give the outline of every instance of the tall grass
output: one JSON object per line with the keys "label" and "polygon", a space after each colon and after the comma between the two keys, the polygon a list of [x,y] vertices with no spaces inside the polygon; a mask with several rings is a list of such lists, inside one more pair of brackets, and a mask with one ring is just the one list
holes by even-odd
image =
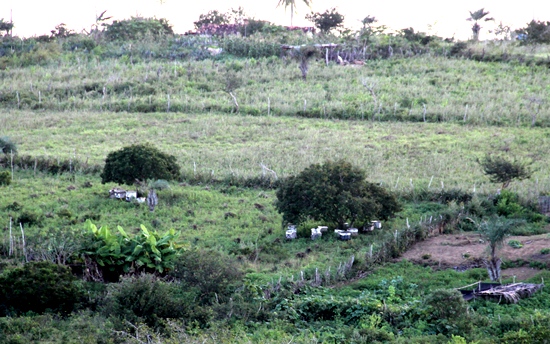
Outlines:
{"label": "tall grass", "polygon": [[228,86],[237,100],[240,113],[261,116],[269,115],[385,121],[426,122],[453,122],[475,125],[522,126],[549,126],[550,113],[543,103],[550,95],[550,91],[545,85],[550,83],[546,67],[507,63],[485,62],[439,57],[394,58],[368,61],[364,66],[340,66],[330,63],[327,67],[323,60],[311,62],[307,83],[300,76],[297,62],[291,59],[268,58],[241,60],[168,61],[160,60],[99,59],[91,55],[69,55],[44,66],[6,69],[0,72],[0,102],[4,108],[59,111],[84,110],[94,112],[108,111],[138,113],[165,112],[208,113],[212,112],[231,113],[236,110]]}

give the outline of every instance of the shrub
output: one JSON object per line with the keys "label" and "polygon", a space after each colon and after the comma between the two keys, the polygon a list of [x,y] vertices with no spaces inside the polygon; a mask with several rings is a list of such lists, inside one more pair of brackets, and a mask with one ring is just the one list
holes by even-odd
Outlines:
{"label": "shrub", "polygon": [[523,245],[520,241],[516,240],[509,240],[508,243],[509,246],[513,248],[518,249],[523,247]]}
{"label": "shrub", "polygon": [[45,261],[28,263],[21,267],[6,270],[0,277],[0,314],[3,316],[28,312],[43,313],[47,311],[58,313],[67,314],[74,310],[83,295],[82,291],[75,282],[76,280],[68,267],[59,265]]}
{"label": "shrub", "polygon": [[4,185],[6,186],[11,184],[11,179],[12,181],[11,174],[9,171],[1,171],[0,174],[0,186]]}
{"label": "shrub", "polygon": [[238,267],[236,261],[216,251],[204,250],[192,250],[184,253],[176,264],[175,269],[170,274],[182,282],[186,287],[198,290],[200,304],[212,304],[216,300],[226,300],[234,290],[234,287],[242,281],[243,273]]}
{"label": "shrub", "polygon": [[550,253],[550,248],[544,248],[540,250],[540,254],[545,255]]}
{"label": "shrub", "polygon": [[101,175],[102,183],[113,182],[131,185],[137,180],[142,182],[148,179],[160,179],[171,180],[179,178],[180,174],[180,167],[177,165],[175,157],[162,152],[150,144],[139,144],[126,147],[108,154],[105,162],[105,166]]}
{"label": "shrub", "polygon": [[425,308],[421,318],[426,321],[429,325],[436,333],[440,333],[446,335],[464,335],[471,331],[472,325],[468,315],[467,306],[460,292],[456,290],[438,289],[432,292],[425,297],[424,302]]}
{"label": "shrub", "polygon": [[8,137],[3,136],[5,137],[0,137],[0,152],[1,152],[7,155],[12,153],[15,154],[17,153],[17,147],[15,143]]}
{"label": "shrub", "polygon": [[20,223],[27,226],[32,226],[40,224],[42,220],[42,215],[34,212],[32,211],[24,210],[19,216],[15,222]]}
{"label": "shrub", "polygon": [[385,220],[391,217],[396,212],[401,210],[395,195],[379,186],[365,181],[365,172],[340,159],[336,162],[329,161],[322,164],[314,164],[307,168],[298,175],[290,177],[283,181],[276,193],[277,197],[276,206],[279,212],[283,214],[283,220],[290,223],[301,223],[309,218],[327,223],[331,225],[337,225],[337,228],[344,228],[344,223],[348,222],[352,226],[360,226],[364,225],[374,218]]}
{"label": "shrub", "polygon": [[105,24],[105,37],[109,40],[113,41],[120,40],[134,40],[141,39],[148,36],[157,36],[170,35],[174,33],[172,27],[166,19],[133,17],[130,19],[119,21],[115,21],[111,24]]}
{"label": "shrub", "polygon": [[83,252],[100,266],[106,280],[117,281],[121,273],[140,272],[139,271],[165,273],[173,269],[176,260],[183,250],[183,246],[177,243],[178,234],[172,229],[168,230],[163,236],[156,231],[149,231],[143,224],[139,233],[133,236],[128,235],[121,226],[117,226],[117,232],[113,233],[107,226],[103,226],[98,229],[91,221],[86,220],[86,230],[89,240],[84,244],[85,248]]}
{"label": "shrub", "polygon": [[136,324],[142,321],[151,327],[158,328],[162,326],[162,319],[183,317],[186,307],[184,301],[175,297],[178,293],[176,285],[165,282],[153,275],[145,273],[135,277],[123,277],[121,282],[108,285],[108,292],[101,308],[103,313],[107,316],[113,316],[130,322]]}

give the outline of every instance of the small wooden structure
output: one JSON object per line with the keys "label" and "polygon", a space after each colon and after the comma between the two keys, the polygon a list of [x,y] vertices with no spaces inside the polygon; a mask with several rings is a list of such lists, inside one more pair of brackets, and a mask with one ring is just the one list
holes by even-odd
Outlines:
{"label": "small wooden structure", "polygon": [[[508,303],[517,303],[522,298],[529,297],[542,288],[544,284],[517,283],[502,285],[499,283],[485,283],[479,282],[474,284],[459,288],[458,289],[463,295],[464,300],[469,301],[477,297],[496,299],[499,301],[504,301]],[[474,286],[474,289],[463,289]]]}

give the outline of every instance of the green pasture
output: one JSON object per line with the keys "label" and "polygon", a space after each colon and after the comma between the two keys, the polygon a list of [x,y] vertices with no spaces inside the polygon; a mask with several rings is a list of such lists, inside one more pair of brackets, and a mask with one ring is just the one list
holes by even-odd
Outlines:
{"label": "green pasture", "polygon": [[313,119],[267,116],[249,116],[237,114],[127,113],[76,111],[57,112],[4,110],[0,112],[2,135],[10,137],[18,146],[20,155],[43,156],[59,159],[72,159],[102,165],[109,152],[133,143],[150,142],[162,150],[177,157],[184,175],[183,181],[191,181],[197,176],[214,180],[228,180],[233,177],[248,178],[254,177],[279,178],[298,173],[310,164],[343,158],[366,170],[370,180],[399,191],[421,188],[457,188],[484,193],[493,192],[500,186],[490,184],[476,160],[487,154],[504,154],[532,161],[535,172],[532,178],[525,181],[512,183],[511,189],[521,194],[530,197],[550,191],[550,180],[546,172],[550,162],[547,158],[547,151],[550,146],[550,134],[546,128],[467,125],[451,123],[372,122],[355,120]]}

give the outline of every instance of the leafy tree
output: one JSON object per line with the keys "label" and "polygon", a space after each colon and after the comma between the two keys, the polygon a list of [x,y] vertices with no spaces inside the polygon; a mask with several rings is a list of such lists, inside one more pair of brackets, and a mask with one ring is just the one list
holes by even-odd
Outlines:
{"label": "leafy tree", "polygon": [[200,29],[203,25],[214,24],[220,25],[225,24],[229,24],[230,20],[227,14],[226,13],[222,13],[217,10],[212,10],[208,12],[208,13],[200,15],[198,20],[194,22],[194,25],[196,29]]}
{"label": "leafy tree", "polygon": [[9,35],[14,26],[12,22],[7,22],[2,18],[0,18],[0,32],[4,31],[6,32],[5,36]]}
{"label": "leafy tree", "polygon": [[322,164],[314,164],[307,168],[299,174],[288,178],[282,182],[277,192],[276,206],[279,212],[283,214],[283,220],[293,223],[300,223],[309,218],[319,221],[324,221],[342,228],[346,222],[360,226],[365,225],[373,218],[387,219],[400,210],[400,206],[395,196],[380,186],[366,181],[365,172],[345,161],[341,160],[335,162],[329,161]]}
{"label": "leafy tree", "polygon": [[[473,35],[473,39],[474,41],[478,41],[481,28],[481,27],[478,22],[478,21],[482,19],[490,13],[485,11],[484,12],[484,8],[482,8],[478,10],[473,12],[470,11],[470,18],[467,18],[468,21],[474,21],[472,28]],[[490,21],[494,20],[494,18],[485,18],[484,21]]]}
{"label": "leafy tree", "polygon": [[43,313],[47,311],[66,314],[72,312],[83,295],[81,290],[75,283],[76,279],[72,274],[68,267],[59,265],[45,261],[27,263],[21,267],[14,268],[4,271],[0,277],[0,315],[5,316],[11,314],[25,313],[30,311],[38,313]]}
{"label": "leafy tree", "polygon": [[313,13],[306,15],[306,19],[314,23],[315,27],[317,27],[322,33],[326,34],[333,29],[341,27],[344,20],[344,16],[337,12],[335,8],[330,9],[332,10],[327,10],[323,13]]}
{"label": "leafy tree", "polygon": [[175,157],[162,152],[150,144],[139,144],[126,147],[108,154],[103,171],[101,174],[102,183],[113,182],[124,184],[131,185],[137,181],[143,182],[149,179],[159,179],[172,180],[177,179],[180,175],[180,167],[177,165]]}
{"label": "leafy tree", "polygon": [[478,163],[482,166],[484,172],[490,179],[493,183],[502,183],[502,189],[507,188],[513,180],[521,180],[530,178],[532,174],[529,164],[516,159],[510,160],[501,156],[496,156],[486,155],[482,160],[478,159]]}
{"label": "leafy tree", "polygon": [[[296,0],[279,0],[277,7],[284,5],[285,9],[289,7],[290,5],[291,11],[291,24],[289,25],[293,26],[293,15],[295,11],[296,4]],[[309,7],[311,6],[312,0],[303,0],[304,3]]]}
{"label": "leafy tree", "polygon": [[212,10],[205,14],[201,14],[196,22],[194,22],[195,29],[199,29],[203,26],[213,24],[217,25],[232,24],[232,23],[240,25],[244,24],[247,17],[242,6],[237,9],[232,8],[229,12],[223,13],[216,10]]}
{"label": "leafy tree", "polygon": [[149,35],[156,36],[170,35],[174,33],[172,27],[165,18],[158,19],[152,18],[131,17],[131,19],[115,21],[111,24],[102,24],[105,28],[105,37],[111,41],[122,40],[137,40]]}
{"label": "leafy tree", "polygon": [[372,36],[383,33],[387,28],[387,27],[383,25],[379,26],[372,25],[378,21],[374,16],[367,15],[362,21],[361,19],[362,27],[358,33],[358,40],[364,48],[368,45],[370,40]]}
{"label": "leafy tree", "polygon": [[516,30],[516,33],[523,44],[543,44],[550,43],[550,21],[537,21],[533,20],[528,23],[526,27]]}

